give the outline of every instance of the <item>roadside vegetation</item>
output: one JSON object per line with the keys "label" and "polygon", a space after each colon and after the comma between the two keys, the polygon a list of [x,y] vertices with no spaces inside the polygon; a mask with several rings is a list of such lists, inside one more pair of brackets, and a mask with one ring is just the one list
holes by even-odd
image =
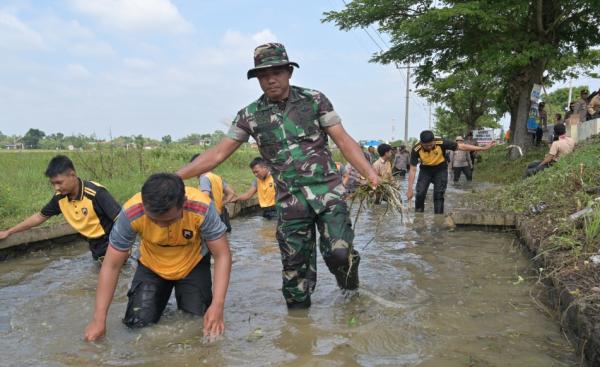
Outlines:
{"label": "roadside vegetation", "polygon": [[[172,145],[151,150],[137,149],[125,149],[108,146],[93,151],[47,151],[33,150],[0,152],[0,165],[3,169],[0,178],[0,228],[4,229],[13,225],[30,215],[40,210],[49,200],[54,193],[44,173],[48,162],[56,154],[64,154],[72,159],[80,177],[87,180],[97,181],[108,189],[117,200],[122,203],[138,191],[149,174],[162,171],[174,172],[188,162],[193,155],[204,149],[199,147]],[[251,184],[253,176],[248,164],[259,152],[255,149],[243,146],[213,172],[222,176],[238,193],[246,190]],[[198,181],[192,179],[185,181],[188,186],[198,186]],[[63,219],[58,218],[45,223],[52,224]]]}

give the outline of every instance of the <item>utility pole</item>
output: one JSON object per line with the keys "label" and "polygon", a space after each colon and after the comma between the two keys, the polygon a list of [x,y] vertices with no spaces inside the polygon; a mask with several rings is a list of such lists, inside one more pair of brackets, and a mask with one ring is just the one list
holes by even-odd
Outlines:
{"label": "utility pole", "polygon": [[410,89],[410,69],[411,67],[409,63],[405,66],[398,66],[398,64],[396,64],[396,68],[399,69],[406,69],[406,88],[405,111],[405,120],[404,139],[404,143],[408,145],[408,129],[409,111]]}
{"label": "utility pole", "polygon": [[410,65],[409,63],[406,67],[407,72],[406,75],[406,93],[405,114],[405,124],[404,139],[404,143],[408,145],[408,127],[409,109],[410,87]]}
{"label": "utility pole", "polygon": [[565,111],[569,111],[570,104],[572,99],[572,79],[570,79],[569,82],[569,87],[568,102]]}

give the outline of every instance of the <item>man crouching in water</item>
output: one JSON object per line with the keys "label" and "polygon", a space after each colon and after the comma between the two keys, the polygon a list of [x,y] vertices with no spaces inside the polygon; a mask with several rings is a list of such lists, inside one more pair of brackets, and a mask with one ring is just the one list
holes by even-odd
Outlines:
{"label": "man crouching in water", "polygon": [[[150,176],[144,184],[141,191],[126,202],[109,236],[109,246],[99,276],[94,315],[85,330],[85,340],[92,341],[105,335],[107,313],[115,291],[121,269],[137,236],[140,235],[140,253],[139,262],[128,295],[129,299],[123,323],[129,327],[143,327],[159,321],[174,287],[179,310],[196,315],[204,315],[204,336],[214,336],[224,333],[224,303],[229,281],[231,266],[231,255],[225,233],[226,229],[208,195],[193,187],[185,187],[183,181],[175,174],[159,173]],[[214,292],[211,281],[210,259],[211,253],[215,259]]]}

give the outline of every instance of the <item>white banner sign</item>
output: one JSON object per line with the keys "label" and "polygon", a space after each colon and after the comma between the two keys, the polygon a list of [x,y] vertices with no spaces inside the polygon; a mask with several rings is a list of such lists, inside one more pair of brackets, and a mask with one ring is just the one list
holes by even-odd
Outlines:
{"label": "white banner sign", "polygon": [[475,141],[479,144],[488,144],[495,140],[494,131],[494,129],[490,128],[488,129],[484,129],[474,130],[473,133],[473,137]]}

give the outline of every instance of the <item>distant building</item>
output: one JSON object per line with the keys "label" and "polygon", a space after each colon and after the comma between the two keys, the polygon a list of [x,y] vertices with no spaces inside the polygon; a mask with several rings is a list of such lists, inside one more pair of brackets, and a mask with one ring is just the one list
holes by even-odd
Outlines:
{"label": "distant building", "polygon": [[14,144],[6,144],[4,145],[4,149],[11,150],[23,150],[24,148],[23,144],[21,143],[16,143]]}

